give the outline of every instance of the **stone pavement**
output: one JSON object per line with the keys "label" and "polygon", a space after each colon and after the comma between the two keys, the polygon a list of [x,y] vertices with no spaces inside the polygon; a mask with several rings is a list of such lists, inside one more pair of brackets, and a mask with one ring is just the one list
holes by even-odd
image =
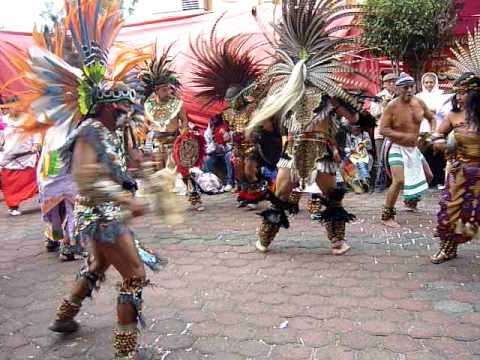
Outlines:
{"label": "stone pavement", "polygon": [[[155,359],[171,360],[218,359],[304,359],[361,360],[480,359],[480,249],[475,242],[460,248],[458,259],[436,266],[429,263],[428,257],[437,246],[431,236],[438,193],[432,192],[418,214],[399,212],[398,220],[405,226],[400,230],[387,230],[377,224],[383,197],[379,195],[349,195],[345,204],[359,217],[348,231],[354,249],[342,258],[328,255],[328,245],[322,227],[310,221],[304,210],[295,217],[289,230],[283,230],[267,255],[254,252],[255,229],[261,219],[252,212],[235,208],[233,196],[221,195],[205,198],[207,211],[203,213],[187,213],[182,226],[168,227],[159,218],[147,217],[135,221],[134,228],[146,243],[159,249],[170,261],[165,271],[149,276],[156,286],[144,291],[145,309],[148,326],[141,339],[155,354]],[[47,325],[52,320],[56,306],[71,286],[80,262],[60,263],[55,256],[44,251],[42,243],[42,226],[37,206],[33,202],[27,206],[28,214],[18,218],[9,218],[2,204],[0,211],[0,359],[111,359],[111,329],[114,325],[116,293],[113,286],[119,278],[111,269],[107,274],[107,281],[91,301],[87,300],[79,316],[82,327],[77,334],[62,336],[48,332]]]}

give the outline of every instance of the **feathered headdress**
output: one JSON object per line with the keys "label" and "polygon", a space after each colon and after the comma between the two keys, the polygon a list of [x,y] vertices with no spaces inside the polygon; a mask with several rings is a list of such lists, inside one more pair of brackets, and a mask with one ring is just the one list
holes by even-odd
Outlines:
{"label": "feathered headdress", "polygon": [[27,108],[32,115],[29,120],[19,125],[26,129],[31,130],[42,125],[51,126],[59,126],[65,124],[73,126],[81,120],[83,116],[87,115],[95,110],[95,106],[99,104],[124,100],[134,101],[136,92],[123,86],[117,88],[116,83],[108,82],[106,76],[107,72],[108,52],[122,24],[118,0],[109,1],[107,6],[104,0],[78,0],[77,6],[71,6],[66,2],[66,15],[65,23],[71,34],[72,40],[78,52],[81,65],[81,69],[70,65],[62,58],[63,54],[61,48],[61,29],[57,29],[55,44],[48,45],[46,38],[42,41],[39,34],[35,35],[37,45],[29,49],[27,54],[12,45],[4,46],[4,56],[13,55],[9,62],[22,71],[23,78],[27,80],[27,90],[19,93],[18,107]]}
{"label": "feathered headdress", "polygon": [[216,22],[211,31],[209,38],[199,36],[195,42],[190,41],[190,48],[194,58],[193,69],[192,73],[193,77],[192,83],[199,91],[197,95],[203,100],[206,106],[210,105],[216,102],[231,101],[246,93],[253,88],[255,81],[262,75],[264,67],[259,59],[254,58],[249,50],[253,45],[251,39],[251,35],[240,35],[223,38],[219,38],[216,33],[216,27],[223,15]]}
{"label": "feathered headdress", "polygon": [[173,44],[170,45],[158,53],[157,44],[155,44],[150,60],[147,60],[138,75],[138,76],[143,88],[145,98],[148,98],[151,94],[155,92],[155,87],[162,85],[170,85],[177,91],[180,87],[180,83],[175,72],[172,69],[172,59],[169,54]]}
{"label": "feathered headdress", "polygon": [[473,89],[480,89],[480,23],[479,23],[473,33],[468,32],[468,40],[466,49],[457,42],[457,48],[451,50],[455,58],[448,58],[448,60],[452,66],[451,73],[456,79],[453,89],[455,91],[467,91]]}
{"label": "feathered headdress", "polygon": [[275,36],[271,43],[275,49],[276,62],[268,71],[274,85],[274,89],[254,116],[249,127],[254,127],[277,113],[284,115],[290,110],[302,99],[307,86],[312,86],[320,90],[323,94],[333,96],[351,104],[357,109],[361,107],[354,97],[344,90],[342,86],[348,84],[358,85],[344,74],[356,72],[348,65],[342,61],[347,55],[351,55],[354,48],[354,40],[344,37],[334,37],[335,33],[343,27],[333,26],[338,19],[360,13],[361,6],[348,5],[342,0],[283,0],[281,22],[274,26]]}

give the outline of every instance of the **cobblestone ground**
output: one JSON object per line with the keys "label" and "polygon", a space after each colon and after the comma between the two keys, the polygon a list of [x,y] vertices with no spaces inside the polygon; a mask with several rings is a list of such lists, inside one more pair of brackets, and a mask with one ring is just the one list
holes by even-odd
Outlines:
{"label": "cobblestone ground", "polygon": [[[256,228],[260,218],[251,212],[235,208],[232,196],[222,195],[205,198],[207,211],[203,213],[188,212],[182,225],[173,228],[162,224],[162,219],[147,217],[135,221],[134,228],[146,243],[159,249],[170,260],[166,270],[149,276],[156,286],[145,290],[147,328],[141,337],[156,359],[170,360],[219,359],[336,359],[403,359],[480,359],[480,249],[473,243],[461,247],[458,259],[436,266],[429,263],[428,256],[438,247],[431,236],[438,193],[431,192],[417,215],[399,211],[398,220],[405,226],[398,231],[387,230],[378,225],[382,195],[349,195],[345,205],[359,216],[348,232],[354,249],[343,257],[330,257],[324,231],[320,225],[311,222],[304,210],[294,218],[290,230],[282,230],[267,256],[253,250]],[[54,254],[46,254],[42,244],[42,226],[37,206],[32,202],[27,208],[27,214],[18,218],[8,218],[4,207],[0,208],[0,347],[0,359],[111,359],[111,329],[114,325],[116,293],[113,287],[119,278],[114,271],[107,272],[107,281],[91,301],[86,301],[78,318],[82,326],[78,333],[66,337],[50,333],[47,327],[61,298],[67,294],[81,262],[60,263]]]}

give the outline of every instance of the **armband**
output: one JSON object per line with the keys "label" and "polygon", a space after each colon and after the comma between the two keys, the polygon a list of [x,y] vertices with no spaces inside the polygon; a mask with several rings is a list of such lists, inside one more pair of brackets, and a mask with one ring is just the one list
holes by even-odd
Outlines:
{"label": "armband", "polygon": [[445,135],[436,132],[432,134],[431,139],[434,144],[444,143],[446,142],[445,137]]}

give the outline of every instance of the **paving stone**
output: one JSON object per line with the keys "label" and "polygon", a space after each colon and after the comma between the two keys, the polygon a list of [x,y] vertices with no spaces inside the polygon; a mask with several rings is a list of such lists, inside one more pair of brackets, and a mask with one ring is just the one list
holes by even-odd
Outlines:
{"label": "paving stone", "polygon": [[[462,257],[440,266],[431,265],[428,257],[438,245],[431,237],[439,193],[429,192],[423,209],[416,215],[400,212],[398,216],[404,227],[398,231],[384,229],[377,221],[385,194],[374,194],[367,197],[347,195],[345,205],[359,216],[348,228],[349,241],[354,249],[344,257],[330,257],[324,229],[312,224],[305,210],[292,219],[290,230],[280,232],[269,254],[259,254],[254,250],[255,229],[260,220],[254,214],[236,209],[233,196],[226,194],[204,199],[208,209],[205,214],[189,213],[178,227],[167,227],[161,219],[150,215],[133,221],[133,228],[145,244],[158,249],[170,262],[166,269],[148,276],[157,286],[144,291],[144,311],[149,325],[140,340],[163,360],[241,360],[311,359],[360,360],[369,359],[394,360],[469,359],[480,358],[480,277],[475,270],[478,264],[480,245],[473,242],[462,245]],[[80,333],[65,337],[50,334],[46,326],[54,316],[56,306],[72,285],[81,262],[60,263],[55,254],[46,254],[39,238],[44,226],[37,211],[15,219],[4,217],[0,208],[0,229],[5,235],[0,241],[0,359],[39,359],[46,360],[73,359],[102,360],[111,359],[111,328],[115,322],[115,284],[120,278],[113,269],[108,271],[107,280],[92,301],[87,301],[78,318],[82,325]],[[228,221],[212,222],[212,218],[224,218],[228,210]],[[27,210],[39,207],[33,202],[25,205]]]}
{"label": "paving stone", "polygon": [[446,313],[456,314],[463,313],[473,312],[474,310],[472,305],[470,304],[457,301],[450,300],[446,300],[444,301],[440,301],[436,302],[434,306],[435,310],[442,311]]}
{"label": "paving stone", "polygon": [[[166,360],[199,360],[204,359],[204,355],[196,351],[188,350],[189,351],[181,350],[177,350],[169,353],[165,355],[167,356],[163,359]],[[227,354],[224,358],[232,360],[234,358],[230,357],[230,359]],[[235,359],[236,360],[239,358]]]}
{"label": "paving stone", "polygon": [[449,337],[456,340],[465,341],[475,341],[480,339],[480,329],[478,325],[474,327],[467,324],[453,324],[445,327],[444,332],[444,337]]}
{"label": "paving stone", "polygon": [[159,336],[158,341],[155,345],[168,350],[186,349],[191,348],[195,340],[192,336],[188,335],[172,335],[168,336]]}
{"label": "paving stone", "polygon": [[261,328],[257,330],[257,338],[268,344],[275,345],[279,345],[291,343],[297,343],[299,338],[299,332],[296,330],[288,327],[283,329],[273,328]]}
{"label": "paving stone", "polygon": [[271,359],[288,360],[296,360],[311,359],[313,352],[313,348],[309,347],[299,344],[289,344],[285,345],[279,345],[274,347],[271,354]]}
{"label": "paving stone", "polygon": [[333,345],[330,345],[317,349],[314,356],[314,360],[354,360],[356,356],[354,352],[347,348],[341,346]]}
{"label": "paving stone", "polygon": [[207,338],[201,338],[197,339],[193,345],[193,348],[200,351],[200,352],[208,354],[212,354],[224,352],[228,352],[232,349],[236,342],[220,337],[209,337]]}
{"label": "paving stone", "polygon": [[450,355],[458,355],[464,353],[469,350],[464,341],[459,341],[449,338],[438,338],[440,339],[425,340],[425,346],[431,349],[435,352],[449,356]]}
{"label": "paving stone", "polygon": [[341,334],[341,344],[347,348],[355,350],[365,350],[372,349],[376,348],[379,340],[375,335],[371,335],[360,332],[349,332]]}
{"label": "paving stone", "polygon": [[254,340],[244,340],[238,342],[235,346],[233,351],[247,357],[259,357],[267,355],[271,347],[266,344],[260,341]]}
{"label": "paving stone", "polygon": [[422,350],[422,346],[420,340],[413,339],[408,336],[404,335],[388,335],[383,341],[384,347],[388,350],[392,352],[399,353],[403,353],[401,354]]}
{"label": "paving stone", "polygon": [[443,356],[438,354],[433,354],[429,352],[423,351],[417,351],[419,352],[414,352],[406,354],[405,358],[407,359],[405,360],[438,360],[447,359]]}
{"label": "paving stone", "polygon": [[401,326],[405,331],[406,334],[413,338],[418,339],[426,339],[441,336],[444,332],[443,327],[436,325],[430,324],[423,321],[417,321],[415,322],[406,322],[401,324]]}
{"label": "paving stone", "polygon": [[398,354],[390,352],[385,350],[372,349],[366,352],[361,352],[357,355],[357,359],[360,360],[398,360],[399,358]]}
{"label": "paving stone", "polygon": [[228,338],[230,338],[238,340],[249,340],[256,339],[258,334],[258,329],[255,327],[247,326],[239,324],[235,325],[229,326],[224,327],[223,332],[222,330],[222,335]]}
{"label": "paving stone", "polygon": [[362,329],[367,333],[371,335],[378,336],[384,336],[392,334],[396,331],[396,327],[394,323],[389,322],[385,321],[373,320],[372,321],[368,321],[362,324]]}
{"label": "paving stone", "polygon": [[194,323],[191,330],[193,335],[196,337],[203,337],[214,336],[219,334],[222,328],[222,326],[218,323],[217,322],[212,320],[208,320],[200,323]]}

